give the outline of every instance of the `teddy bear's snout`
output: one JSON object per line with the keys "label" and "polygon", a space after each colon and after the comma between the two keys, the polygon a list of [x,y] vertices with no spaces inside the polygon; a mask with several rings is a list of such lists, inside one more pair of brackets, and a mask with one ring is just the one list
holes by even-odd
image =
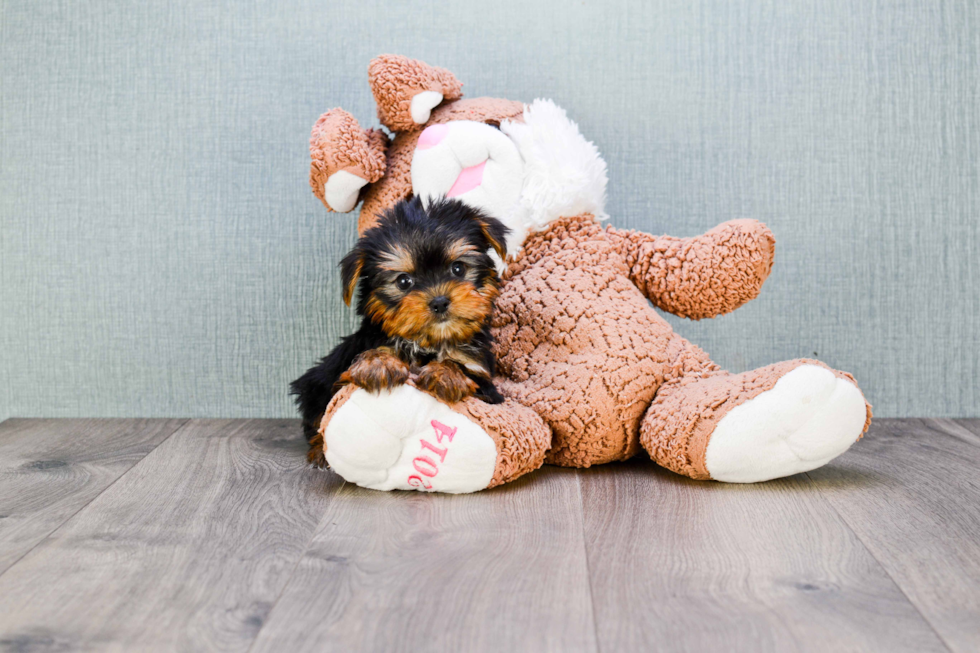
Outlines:
{"label": "teddy bear's snout", "polygon": [[455,197],[472,207],[480,209],[504,221],[519,197],[523,183],[523,161],[514,142],[497,128],[488,124],[474,121],[452,121],[448,123],[431,125],[419,134],[412,160],[411,171],[413,193],[426,201],[439,197]]}

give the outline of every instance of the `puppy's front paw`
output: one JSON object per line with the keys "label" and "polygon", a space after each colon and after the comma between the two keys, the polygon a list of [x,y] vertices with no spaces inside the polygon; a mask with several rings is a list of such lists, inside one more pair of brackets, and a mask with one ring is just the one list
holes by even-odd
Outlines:
{"label": "puppy's front paw", "polygon": [[379,348],[364,352],[357,357],[352,365],[340,378],[340,384],[352,383],[370,392],[377,392],[390,389],[402,385],[408,380],[410,372],[408,365],[399,358],[389,348]]}
{"label": "puppy's front paw", "polygon": [[433,361],[423,367],[418,375],[416,383],[417,387],[447,403],[456,403],[474,394],[477,389],[477,384],[463,373],[459,367],[452,363]]}

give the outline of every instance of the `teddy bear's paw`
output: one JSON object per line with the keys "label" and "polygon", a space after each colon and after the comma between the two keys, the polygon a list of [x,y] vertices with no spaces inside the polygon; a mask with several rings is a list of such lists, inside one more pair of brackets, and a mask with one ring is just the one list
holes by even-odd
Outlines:
{"label": "teddy bear's paw", "polygon": [[783,375],[771,389],[732,409],[721,419],[712,434],[705,453],[705,466],[713,479],[726,482],[745,483],[763,481],[808,471],[822,466],[848,449],[862,434],[867,419],[866,404],[862,394],[855,384],[834,374],[830,369],[806,363]]}
{"label": "teddy bear's paw", "polygon": [[328,177],[324,190],[325,201],[334,212],[345,213],[350,211],[356,206],[361,188],[367,184],[367,180],[346,171],[338,171]]}
{"label": "teddy bear's paw", "polygon": [[325,457],[331,468],[347,481],[363,487],[380,490],[414,490],[453,493],[472,492],[487,488],[494,474],[497,457],[495,442],[480,426],[443,403],[411,386],[403,385],[388,391],[373,393],[358,388],[334,413],[324,431]]}
{"label": "teddy bear's paw", "polygon": [[423,91],[414,95],[410,103],[410,114],[414,123],[421,125],[427,123],[431,114],[431,110],[437,106],[443,101],[444,97],[442,93],[435,91]]}
{"label": "teddy bear's paw", "polygon": [[310,141],[311,163],[310,181],[315,194],[333,211],[344,213],[352,210],[356,205],[363,187],[380,179],[386,169],[385,152],[387,137],[379,129],[362,130],[356,120],[348,113],[340,109],[332,109],[321,116],[313,128]]}

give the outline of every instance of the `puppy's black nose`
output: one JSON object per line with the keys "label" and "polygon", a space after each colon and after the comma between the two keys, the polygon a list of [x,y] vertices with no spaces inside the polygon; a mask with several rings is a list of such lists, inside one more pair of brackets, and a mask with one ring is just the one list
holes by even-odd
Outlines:
{"label": "puppy's black nose", "polygon": [[429,302],[429,306],[433,313],[440,315],[444,314],[448,310],[450,303],[450,299],[445,296],[439,296],[434,298]]}

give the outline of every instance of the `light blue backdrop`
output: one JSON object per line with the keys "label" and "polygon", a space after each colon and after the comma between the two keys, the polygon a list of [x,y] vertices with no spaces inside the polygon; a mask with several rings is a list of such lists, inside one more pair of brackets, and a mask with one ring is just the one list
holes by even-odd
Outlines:
{"label": "light blue backdrop", "polygon": [[335,263],[355,237],[354,216],[327,215],[308,190],[308,130],[322,111],[341,104],[367,126],[376,123],[365,71],[370,57],[386,52],[406,54],[455,71],[470,96],[551,97],[566,108],[610,163],[609,211],[617,225],[686,237],[730,218],[753,217],[767,222],[778,238],[776,264],[760,298],[728,317],[697,323],[671,318],[676,328],[734,371],[798,356],[814,356],[856,375],[879,416],[977,416],[980,412],[980,168],[980,11],[976,2],[962,0],[897,2],[713,0],[459,3],[258,1],[254,2],[49,2],[1,0],[0,17],[0,416],[291,416],[285,385],[354,325],[340,299]]}

